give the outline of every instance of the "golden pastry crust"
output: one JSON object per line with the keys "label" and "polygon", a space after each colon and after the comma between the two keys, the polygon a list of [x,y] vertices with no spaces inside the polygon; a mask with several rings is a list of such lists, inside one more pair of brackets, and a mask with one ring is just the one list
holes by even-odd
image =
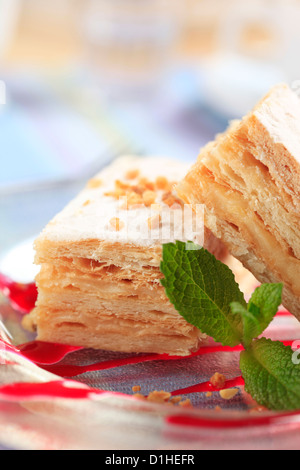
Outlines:
{"label": "golden pastry crust", "polygon": [[[175,241],[173,233],[184,224],[183,204],[172,187],[186,171],[186,165],[163,159],[151,158],[142,159],[130,157],[120,159],[91,180],[83,192],[52,220],[35,243],[36,253],[36,263],[42,266],[36,280],[39,292],[36,308],[24,321],[25,327],[37,330],[39,341],[59,342],[86,347],[126,352],[140,352],[167,353],[173,355],[186,355],[197,349],[205,337],[199,330],[185,321],[170,303],[160,282],[161,277],[160,266],[162,251],[161,233],[169,233],[165,241]],[[211,250],[216,256],[221,257],[225,251],[224,247],[208,229],[204,229],[205,247]],[[143,238],[142,224],[151,235],[155,238]],[[172,216],[164,218],[164,209]],[[197,243],[198,234],[191,234]],[[185,239],[190,241],[190,233]],[[157,224],[151,223],[156,218]]]}
{"label": "golden pastry crust", "polygon": [[260,282],[282,282],[284,286],[283,300],[286,307],[300,319],[300,282],[299,278],[300,264],[300,100],[285,84],[276,87],[240,122],[234,122],[226,133],[217,137],[216,141],[207,145],[201,152],[197,162],[177,188],[178,193],[182,199],[191,204],[205,203],[205,224],[252,273]]}

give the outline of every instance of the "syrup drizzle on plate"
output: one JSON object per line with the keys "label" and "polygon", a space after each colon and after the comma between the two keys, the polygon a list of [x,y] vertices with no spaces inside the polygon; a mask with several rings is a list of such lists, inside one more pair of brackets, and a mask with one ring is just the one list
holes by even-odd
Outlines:
{"label": "syrup drizzle on plate", "polygon": [[18,350],[28,359],[40,366],[44,366],[57,364],[65,358],[69,354],[76,351],[84,349],[80,347],[49,343],[45,342],[37,341],[32,341],[19,346],[18,345]]}
{"label": "syrup drizzle on plate", "polygon": [[[87,372],[111,369],[128,365],[154,361],[160,361],[183,360],[187,358],[209,354],[224,352],[239,352],[243,350],[242,345],[233,348],[216,345],[203,347],[196,352],[186,357],[153,354],[137,355],[131,357],[99,362],[95,364],[80,366],[64,364],[59,364],[66,356],[84,348],[80,347],[36,341],[26,343],[17,347],[11,345],[0,339],[0,349],[18,354],[34,363],[43,369],[64,378],[75,377]],[[90,398],[94,395],[100,395],[107,392],[103,390],[95,390],[71,380],[61,380],[42,383],[17,383],[0,386],[0,396],[13,401],[18,401],[22,399],[28,399],[35,400],[39,397],[48,399],[59,398],[79,399]],[[15,309],[24,314],[31,312],[35,305],[37,298],[37,289],[35,284],[18,284],[0,273],[0,289]],[[212,392],[221,390],[214,387],[209,381],[170,392],[172,396],[186,394]],[[198,425],[212,424],[212,420],[207,419],[208,423],[192,420],[185,422],[183,417],[170,417],[170,422],[181,424]],[[222,389],[226,389],[244,386],[244,381],[242,377],[238,377],[226,381]],[[277,316],[291,316],[288,311],[279,311]],[[291,346],[294,341],[284,341],[284,345]],[[249,422],[253,420],[245,420],[245,426]],[[214,420],[215,424],[219,422]]]}
{"label": "syrup drizzle on plate", "polygon": [[[74,377],[87,372],[111,369],[128,365],[153,361],[184,360],[187,358],[209,354],[220,352],[238,352],[243,350],[243,346],[238,346],[233,348],[221,346],[202,347],[196,352],[184,357],[178,356],[159,355],[157,354],[136,356],[101,362],[94,364],[82,366],[64,365],[58,363],[69,354],[83,348],[65,345],[39,342],[39,341],[27,343],[17,348],[0,340],[0,348],[19,354],[33,362],[45,370],[62,377]],[[215,387],[209,382],[204,382],[183,389],[171,391],[172,395],[176,395],[219,391],[220,389]],[[244,385],[243,377],[237,377],[226,382],[222,389],[240,387]],[[291,346],[294,341],[286,341],[282,342],[287,346]],[[5,390],[14,390],[0,387],[0,394]]]}
{"label": "syrup drizzle on plate", "polygon": [[172,356],[165,354],[160,355],[158,354],[136,355],[129,357],[106,361],[102,361],[94,364],[81,366],[71,365],[62,365],[58,363],[71,352],[82,349],[74,347],[57,344],[46,343],[35,341],[37,342],[28,343],[19,347],[23,355],[37,364],[45,370],[57,375],[65,377],[74,377],[82,374],[88,372],[106,370],[118,367],[135,364],[154,361],[160,361],[183,360],[188,358],[220,352],[238,352],[243,350],[243,346],[238,346],[233,348],[220,346],[201,347],[198,351],[186,356]]}
{"label": "syrup drizzle on plate", "polygon": [[25,284],[18,283],[13,281],[8,277],[0,273],[0,291],[7,297],[11,304],[13,308],[23,314],[26,314],[31,312],[35,306],[37,298],[37,288],[35,283]]}
{"label": "syrup drizzle on plate", "polygon": [[[201,347],[198,351],[186,356],[170,356],[166,354],[161,355],[157,354],[137,355],[130,357],[104,361],[93,364],[80,366],[63,364],[58,363],[70,353],[83,349],[83,348],[59,344],[55,344],[37,341],[34,341],[17,347],[21,354],[44,369],[54,374],[64,377],[75,377],[87,372],[98,371],[111,369],[128,365],[144,363],[144,362],[159,361],[184,360],[188,358],[210,354],[227,352],[230,353],[243,351],[243,346],[230,347],[218,345],[214,346],[207,346]],[[287,346],[291,346],[294,341],[282,341]]]}

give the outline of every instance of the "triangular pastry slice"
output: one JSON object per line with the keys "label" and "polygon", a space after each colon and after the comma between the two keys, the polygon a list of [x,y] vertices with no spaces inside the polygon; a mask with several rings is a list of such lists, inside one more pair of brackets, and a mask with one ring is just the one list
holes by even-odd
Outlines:
{"label": "triangular pastry slice", "polygon": [[284,286],[283,300],[285,307],[300,319],[300,124],[300,101],[297,95],[284,85],[278,85],[240,122],[234,121],[225,134],[218,136],[215,142],[210,143],[201,151],[198,160],[177,188],[178,193],[182,199],[191,204],[206,204],[205,225],[228,246],[230,252],[244,264],[260,282],[282,282]]}
{"label": "triangular pastry slice", "polygon": [[186,355],[197,348],[205,336],[181,317],[168,300],[160,283],[160,265],[163,241],[192,240],[202,244],[204,235],[205,246],[216,255],[220,255],[224,247],[208,230],[192,233],[192,220],[186,220],[185,228],[188,233],[184,233],[184,223],[186,216],[182,202],[175,193],[173,188],[187,171],[187,165],[169,159],[126,157],[119,159],[91,180],[88,185],[45,229],[36,241],[36,263],[42,265],[37,280],[39,294],[36,308],[25,320],[24,324],[37,330],[39,340],[114,351],[163,353]]}

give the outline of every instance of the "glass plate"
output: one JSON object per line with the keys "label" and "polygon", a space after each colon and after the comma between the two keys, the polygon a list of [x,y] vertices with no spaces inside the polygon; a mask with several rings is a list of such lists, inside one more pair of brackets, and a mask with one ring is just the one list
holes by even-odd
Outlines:
{"label": "glass plate", "polygon": [[[273,413],[259,409],[240,386],[235,398],[227,401],[221,398],[219,391],[211,394],[200,393],[198,386],[208,381],[215,372],[223,373],[229,381],[239,376],[239,351],[204,350],[207,354],[198,354],[185,358],[169,358],[152,355],[138,355],[78,349],[63,357],[60,346],[53,346],[51,350],[57,353],[55,364],[39,366],[6,345],[0,352],[0,448],[33,449],[143,449],[160,450],[229,449],[300,449],[300,415],[296,413]],[[18,281],[24,282],[32,280],[33,272],[31,262],[31,240],[80,188],[76,183],[2,194],[0,202],[0,221],[2,230],[0,236],[0,271],[4,270]],[[34,337],[23,329],[21,323],[22,318],[2,296],[0,300],[0,314],[3,322],[2,337],[16,346],[32,341]],[[300,324],[296,319],[281,311],[264,336],[283,341],[292,341],[300,338]],[[193,407],[155,403],[134,398],[132,388],[135,384],[141,386],[141,393],[146,395],[155,390],[164,390],[191,400]],[[253,278],[235,263],[234,267],[243,290],[248,294],[256,287]],[[27,356],[38,346],[35,342],[26,352]],[[185,388],[194,386],[198,390],[188,394]]]}

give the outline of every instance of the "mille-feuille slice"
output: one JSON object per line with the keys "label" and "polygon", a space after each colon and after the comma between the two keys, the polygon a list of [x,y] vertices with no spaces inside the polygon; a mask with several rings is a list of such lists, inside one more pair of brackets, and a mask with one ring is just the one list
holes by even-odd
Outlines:
{"label": "mille-feuille slice", "polygon": [[194,231],[193,224],[194,217],[191,208],[184,208],[173,187],[187,171],[187,165],[169,159],[126,157],[119,159],[89,182],[88,186],[50,223],[36,241],[36,263],[42,265],[37,280],[39,294],[35,310],[25,320],[25,326],[36,328],[39,340],[58,343],[63,343],[99,349],[129,352],[147,352],[186,355],[198,348],[204,336],[199,330],[188,323],[178,314],[167,298],[160,282],[161,277],[160,266],[162,251],[162,243],[178,239],[189,240],[202,244],[204,236],[204,246],[219,257],[225,248],[206,228],[204,234],[202,221],[198,231]]}
{"label": "mille-feuille slice", "polygon": [[300,134],[300,101],[297,95],[284,85],[278,85],[240,122],[233,122],[226,133],[217,137],[216,141],[208,144],[201,152],[198,160],[177,188],[178,193],[182,199],[191,204],[204,204],[206,208],[205,224],[252,273],[260,282],[282,282],[284,286],[283,300],[285,307],[300,319]]}

